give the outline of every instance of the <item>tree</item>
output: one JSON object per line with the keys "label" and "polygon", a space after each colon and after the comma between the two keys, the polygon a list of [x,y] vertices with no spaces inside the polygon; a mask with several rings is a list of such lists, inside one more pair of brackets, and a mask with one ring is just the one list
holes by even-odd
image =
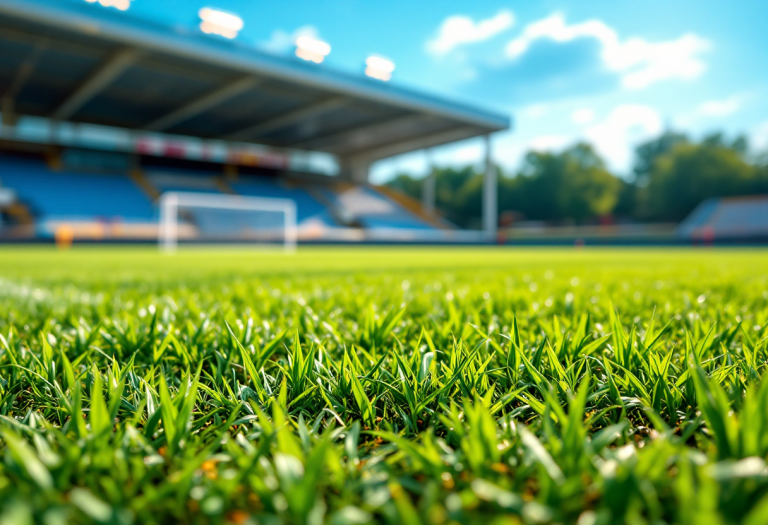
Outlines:
{"label": "tree", "polygon": [[620,181],[606,169],[603,161],[589,144],[580,143],[564,152],[565,160],[565,174],[562,187],[559,195],[561,210],[564,216],[580,222],[586,219],[611,213],[618,200]]}
{"label": "tree", "polygon": [[[560,154],[550,153],[530,152],[526,157],[522,170],[517,177],[508,178],[497,168],[499,211],[516,211],[533,220],[560,221],[567,219],[579,222],[610,213],[616,205],[623,183],[607,171],[603,162],[590,145],[578,144]],[[482,214],[483,175],[469,166],[464,168],[443,168],[436,170],[436,206],[447,219],[462,227],[480,227]],[[423,179],[414,179],[407,175],[400,175],[387,184],[416,198],[420,198]]]}
{"label": "tree", "polygon": [[553,153],[532,151],[526,154],[522,168],[519,173],[516,187],[510,188],[513,194],[505,196],[504,201],[516,201],[517,206],[504,202],[505,208],[519,211],[529,219],[534,220],[554,221],[562,219],[558,196],[559,189],[563,178],[563,160],[561,156]]}
{"label": "tree", "polygon": [[589,144],[579,143],[559,154],[544,152],[531,152],[527,154],[516,187],[510,188],[517,195],[517,199],[507,198],[518,202],[518,209],[531,219],[554,221],[566,219],[582,222],[588,219],[611,213],[618,200],[621,182],[606,169],[605,164]]}
{"label": "tree", "polygon": [[386,183],[386,185],[416,199],[421,200],[423,184],[423,180],[414,178],[407,174],[398,174],[396,177]]}
{"label": "tree", "polygon": [[612,212],[615,217],[622,219],[632,219],[636,216],[636,212],[638,205],[638,187],[634,181],[628,181],[623,179],[619,179],[620,185],[617,202]]}
{"label": "tree", "polygon": [[686,135],[668,130],[657,138],[646,142],[638,146],[635,151],[635,160],[634,171],[637,181],[641,186],[647,183],[647,179],[653,167],[656,158],[667,153],[674,147],[679,144],[688,143],[689,141]]}
{"label": "tree", "polygon": [[[691,142],[685,135],[668,130],[660,136],[637,147],[634,169],[635,180],[625,181],[613,176],[591,146],[587,144],[578,144],[560,153],[528,152],[516,177],[506,177],[498,170],[498,210],[517,212],[528,219],[555,222],[568,220],[583,222],[607,214],[642,220],[663,221],[680,221],[705,198],[768,193],[768,154],[748,160],[748,143],[742,135],[730,141],[721,133],[710,134],[699,143]],[[463,168],[441,168],[436,171],[436,206],[447,219],[462,227],[479,227],[482,215],[482,174],[468,166]],[[387,184],[420,200],[423,180],[400,174]]]}
{"label": "tree", "polygon": [[739,141],[733,144],[726,144],[720,135],[712,135],[698,144],[685,142],[674,145],[670,150],[654,159],[648,174],[648,184],[641,192],[641,217],[652,220],[665,221],[679,221],[685,218],[699,203],[708,198],[744,195],[752,194],[759,190],[762,181],[757,168],[746,162],[741,151],[745,149]]}
{"label": "tree", "polygon": [[[435,173],[435,193],[436,207],[446,219],[462,227],[475,226],[475,222],[479,221],[478,211],[480,208],[481,198],[480,193],[474,194],[472,190],[463,190],[475,178],[482,178],[474,170],[472,166],[467,166],[462,168],[436,168]],[[391,187],[399,190],[417,199],[421,199],[424,178],[417,179],[402,173],[386,184]]]}

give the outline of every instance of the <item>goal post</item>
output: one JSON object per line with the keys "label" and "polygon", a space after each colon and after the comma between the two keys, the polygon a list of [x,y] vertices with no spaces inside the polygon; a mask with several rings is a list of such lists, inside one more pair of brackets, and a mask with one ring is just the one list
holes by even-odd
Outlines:
{"label": "goal post", "polygon": [[161,249],[171,252],[176,250],[180,240],[192,242],[267,243],[282,242],[287,252],[295,250],[298,237],[296,203],[290,199],[254,197],[220,194],[189,192],[166,192],[160,196],[160,216],[158,230],[158,242]]}

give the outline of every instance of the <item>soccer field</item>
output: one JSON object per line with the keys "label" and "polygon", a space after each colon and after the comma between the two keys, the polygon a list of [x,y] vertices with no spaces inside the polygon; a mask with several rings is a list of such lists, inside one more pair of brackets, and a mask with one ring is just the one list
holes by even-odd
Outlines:
{"label": "soccer field", "polygon": [[577,523],[581,525],[623,523],[768,523],[768,382],[762,380],[768,356],[768,251],[701,249],[301,248],[295,253],[234,249],[189,249],[167,256],[152,248],[101,247],[68,249],[0,248],[0,523],[381,523]]}

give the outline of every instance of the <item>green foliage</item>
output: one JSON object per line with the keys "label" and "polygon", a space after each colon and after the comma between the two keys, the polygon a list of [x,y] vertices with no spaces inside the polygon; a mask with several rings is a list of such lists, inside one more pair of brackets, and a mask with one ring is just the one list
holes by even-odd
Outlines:
{"label": "green foliage", "polygon": [[[616,205],[623,183],[606,170],[603,162],[588,144],[578,144],[560,153],[529,152],[520,173],[516,178],[506,178],[499,170],[499,210],[515,210],[531,220],[559,221],[565,219],[581,222],[610,213]],[[483,176],[470,168],[458,169],[436,169],[436,205],[450,221],[465,227],[479,227],[482,214],[482,198]],[[406,175],[400,175],[387,184],[392,187],[420,199],[422,182],[412,179]]]}
{"label": "green foliage", "polygon": [[694,144],[683,141],[679,141],[652,159],[646,172],[643,176],[644,186],[640,192],[639,215],[648,219],[666,221],[679,221],[686,217],[699,203],[708,198],[747,195],[768,191],[768,179],[744,159],[744,146],[739,139],[732,144],[726,144],[719,134],[704,139],[700,144]]}
{"label": "green foliage", "polygon": [[[437,208],[448,220],[461,227],[478,227],[482,214],[481,188],[482,184],[482,176],[470,166],[462,168],[436,168],[434,173],[435,179],[435,203]],[[387,183],[388,186],[420,200],[422,196],[424,179],[415,179],[406,174],[401,174]]]}
{"label": "green foliage", "polygon": [[387,186],[420,200],[422,198],[423,180],[413,178],[407,174],[399,174],[387,182]]}
{"label": "green foliage", "polygon": [[634,169],[634,173],[639,180],[646,182],[649,175],[654,168],[654,164],[657,158],[668,153],[677,145],[690,143],[687,135],[668,130],[657,137],[640,144],[635,150]]}
{"label": "green foliage", "polygon": [[603,162],[588,144],[578,144],[560,153],[547,153],[531,152],[527,155],[520,175],[507,190],[512,203],[502,203],[502,209],[514,209],[523,212],[528,219],[543,220],[554,220],[569,219],[579,222],[610,213],[614,208],[618,200],[620,185],[619,180],[606,170]]}
{"label": "green foliage", "polygon": [[[607,170],[603,161],[590,145],[579,143],[558,153],[530,151],[525,157],[519,172],[512,177],[498,171],[498,210],[515,212],[525,219],[555,223],[569,222],[584,223],[609,215],[643,221],[677,222],[683,219],[703,200],[713,197],[742,196],[768,193],[768,154],[754,158],[749,158],[746,138],[739,137],[729,143],[720,133],[707,136],[699,143],[692,142],[684,135],[669,131],[640,145],[635,150],[634,179],[625,180]],[[448,219],[459,226],[478,228],[481,220],[483,175],[469,166],[462,169],[446,168],[436,170],[436,208]],[[421,198],[423,181],[401,174],[386,184],[418,199]]]}
{"label": "green foliage", "polygon": [[768,318],[768,255],[761,251],[669,251],[434,249],[302,249],[296,254],[198,251],[167,257],[142,249],[107,248],[55,252],[38,249],[2,251],[0,294],[0,523],[433,523],[765,523],[768,516]]}

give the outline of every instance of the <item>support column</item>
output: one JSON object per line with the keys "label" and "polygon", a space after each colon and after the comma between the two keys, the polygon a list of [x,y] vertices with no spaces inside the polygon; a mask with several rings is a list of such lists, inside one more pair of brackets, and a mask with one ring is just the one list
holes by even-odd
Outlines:
{"label": "support column", "polygon": [[431,150],[427,150],[428,172],[423,182],[422,193],[422,203],[424,210],[428,215],[433,216],[436,208],[435,204],[436,200],[436,178],[435,167]]}
{"label": "support column", "polygon": [[482,205],[483,225],[483,229],[493,241],[497,232],[498,222],[497,199],[497,188],[496,171],[492,161],[492,155],[491,138],[489,134],[484,137],[485,143],[485,169],[483,185],[483,200]]}
{"label": "support column", "polygon": [[0,129],[1,132],[6,132],[10,135],[14,126],[17,124],[17,116],[15,112],[14,101],[12,97],[4,97],[0,102],[0,113],[2,113],[2,120],[0,123],[0,127],[8,129]]}

